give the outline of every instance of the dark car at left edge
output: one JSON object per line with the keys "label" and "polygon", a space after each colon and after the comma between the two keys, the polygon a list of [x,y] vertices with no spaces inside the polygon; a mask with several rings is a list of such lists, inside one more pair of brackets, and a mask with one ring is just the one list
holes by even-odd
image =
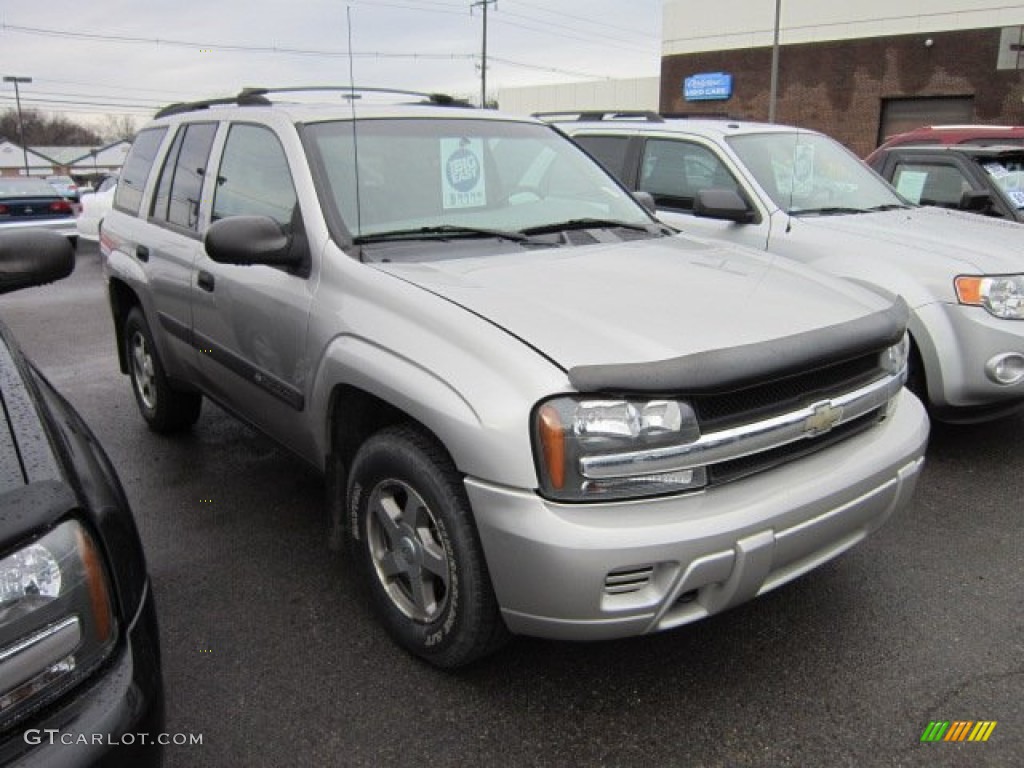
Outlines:
{"label": "dark car at left edge", "polygon": [[[107,456],[79,415],[23,355],[7,327],[0,322],[0,590],[0,766],[148,766],[161,764],[164,699],[156,612],[141,541],[123,489]],[[54,281],[72,272],[75,256],[67,238],[53,232],[37,231],[0,234],[0,293]]]}

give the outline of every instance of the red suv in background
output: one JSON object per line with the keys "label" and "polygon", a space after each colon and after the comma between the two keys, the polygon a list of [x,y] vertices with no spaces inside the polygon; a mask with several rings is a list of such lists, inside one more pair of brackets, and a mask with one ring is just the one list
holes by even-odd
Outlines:
{"label": "red suv in background", "polygon": [[894,146],[909,145],[945,145],[964,144],[984,146],[1001,145],[1024,146],[1024,126],[970,125],[945,125],[941,126],[922,126],[913,130],[891,136],[878,148],[865,159],[869,164],[873,164],[876,153]]}

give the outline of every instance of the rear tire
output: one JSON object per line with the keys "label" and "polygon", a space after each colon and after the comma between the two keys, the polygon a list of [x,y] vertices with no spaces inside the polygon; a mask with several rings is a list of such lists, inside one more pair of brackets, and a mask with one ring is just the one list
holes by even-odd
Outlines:
{"label": "rear tire", "polygon": [[461,478],[442,446],[432,436],[413,426],[401,425],[386,428],[369,438],[356,453],[349,476],[347,499],[356,559],[366,579],[372,603],[386,629],[402,647],[440,668],[461,667],[496,650],[507,638]]}
{"label": "rear tire", "polygon": [[203,397],[198,393],[173,389],[167,379],[145,318],[140,308],[136,307],[129,312],[124,325],[123,338],[133,391],[140,412],[150,429],[159,433],[173,433],[190,428],[199,418]]}

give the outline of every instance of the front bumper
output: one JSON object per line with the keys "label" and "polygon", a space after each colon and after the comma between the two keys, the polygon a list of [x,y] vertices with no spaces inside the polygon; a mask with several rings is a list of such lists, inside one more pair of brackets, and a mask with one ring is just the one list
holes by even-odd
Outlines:
{"label": "front bumper", "polygon": [[75,218],[65,219],[48,219],[0,222],[0,232],[11,231],[28,231],[40,229],[46,229],[54,231],[69,238],[78,238],[78,231]]}
{"label": "front bumper", "polygon": [[494,587],[507,627],[517,633],[568,640],[595,640],[646,634],[685,624],[729,608],[783,584],[839,555],[885,523],[893,513],[907,505],[922,467],[929,425],[921,402],[904,390],[892,415],[876,427],[812,455],[742,480],[697,493],[642,501],[576,505],[550,503],[532,492],[503,488],[468,478],[466,484]]}
{"label": "front bumper", "polygon": [[29,768],[61,766],[93,766],[139,768],[161,765],[163,752],[158,740],[164,729],[164,698],[157,623],[153,597],[148,590],[127,636],[127,641],[89,681],[30,720],[19,724],[0,743],[0,764]]}
{"label": "front bumper", "polygon": [[918,344],[926,370],[929,399],[940,413],[975,409],[982,413],[990,411],[995,415],[1024,401],[1024,381],[1009,385],[996,383],[986,373],[986,366],[996,357],[1007,354],[1024,355],[1024,321],[1000,319],[990,315],[984,308],[951,304],[933,304],[916,310],[920,322],[928,331],[928,339],[919,339]]}

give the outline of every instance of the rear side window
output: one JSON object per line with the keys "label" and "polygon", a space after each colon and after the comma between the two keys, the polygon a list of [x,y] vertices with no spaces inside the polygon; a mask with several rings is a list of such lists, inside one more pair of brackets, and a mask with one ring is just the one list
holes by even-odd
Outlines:
{"label": "rear side window", "polygon": [[163,221],[181,228],[197,231],[203,178],[217,127],[215,123],[197,123],[181,126],[162,168],[151,215],[156,221]]}
{"label": "rear side window", "polygon": [[267,216],[285,228],[291,223],[297,199],[284,150],[273,132],[260,126],[244,124],[231,125],[218,175],[213,210],[213,220],[239,215],[256,215]]}
{"label": "rear side window", "polygon": [[138,214],[144,190],[155,160],[157,153],[167,129],[164,127],[142,130],[135,139],[120,173],[120,179],[115,196],[114,207],[134,215]]}
{"label": "rear side window", "polygon": [[620,180],[625,180],[627,152],[629,144],[628,137],[598,136],[580,136],[575,139],[583,147],[611,173]]}

